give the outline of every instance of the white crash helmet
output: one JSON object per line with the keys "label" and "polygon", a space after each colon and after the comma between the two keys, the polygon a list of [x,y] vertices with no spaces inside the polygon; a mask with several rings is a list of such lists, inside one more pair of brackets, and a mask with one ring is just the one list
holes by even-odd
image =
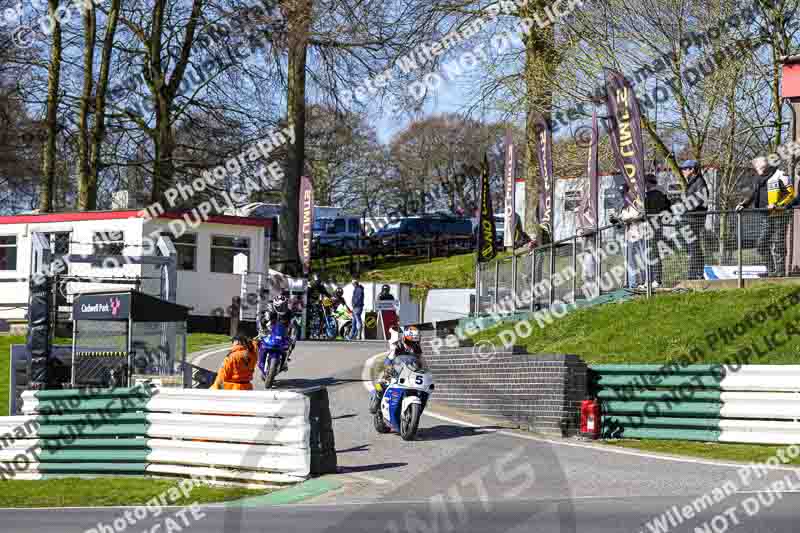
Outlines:
{"label": "white crash helmet", "polygon": [[420,333],[418,329],[414,326],[410,326],[405,328],[404,335],[405,340],[418,343],[420,340]]}

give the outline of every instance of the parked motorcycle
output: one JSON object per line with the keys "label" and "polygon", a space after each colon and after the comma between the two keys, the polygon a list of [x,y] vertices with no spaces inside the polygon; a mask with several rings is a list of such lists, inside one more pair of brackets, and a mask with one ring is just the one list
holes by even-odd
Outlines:
{"label": "parked motorcycle", "polygon": [[410,355],[397,355],[393,361],[394,371],[394,376],[384,391],[379,383],[376,387],[375,395],[380,398],[380,408],[374,414],[374,427],[378,433],[387,433],[393,430],[399,433],[403,440],[409,441],[415,438],[418,428],[419,420],[426,405],[434,386],[431,372],[420,367],[418,358]]}
{"label": "parked motorcycle", "polygon": [[352,311],[348,310],[345,305],[340,305],[334,316],[337,323],[337,331],[341,337],[347,339],[351,333],[352,327]]}
{"label": "parked motorcycle", "polygon": [[338,324],[334,315],[333,302],[329,297],[324,297],[322,300],[322,323],[324,335],[330,340],[336,339],[338,331]]}

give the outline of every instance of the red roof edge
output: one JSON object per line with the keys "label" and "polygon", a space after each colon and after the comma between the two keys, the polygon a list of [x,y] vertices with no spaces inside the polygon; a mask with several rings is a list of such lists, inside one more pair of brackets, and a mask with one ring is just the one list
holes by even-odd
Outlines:
{"label": "red roof edge", "polygon": [[[0,224],[20,224],[69,222],[99,220],[114,220],[134,218],[144,218],[145,210],[117,210],[115,211],[101,211],[31,214],[0,216]],[[226,215],[209,215],[204,222],[220,224],[263,227],[268,229],[272,227],[272,220],[258,217],[242,217]],[[189,221],[197,220],[198,216],[190,211],[178,211],[161,214],[158,218],[167,219],[180,219],[186,216]]]}

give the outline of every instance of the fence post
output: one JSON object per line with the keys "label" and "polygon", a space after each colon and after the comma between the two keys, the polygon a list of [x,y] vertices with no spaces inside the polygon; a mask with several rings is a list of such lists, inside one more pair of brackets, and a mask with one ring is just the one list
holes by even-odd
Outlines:
{"label": "fence post", "polygon": [[495,259],[495,268],[494,291],[494,307],[493,312],[497,312],[499,300],[498,298],[499,284],[499,260]]}
{"label": "fence post", "polygon": [[737,248],[738,276],[738,288],[743,288],[743,280],[742,271],[743,263],[742,240],[742,215],[741,211],[736,211],[737,241]]}
{"label": "fence post", "polygon": [[596,296],[599,297],[601,293],[601,287],[602,265],[600,259],[601,255],[599,252],[601,246],[603,246],[601,231],[598,228],[595,234],[595,245],[592,252],[594,261],[596,274],[595,280],[596,286],[597,284]]}
{"label": "fence post", "polygon": [[549,303],[549,307],[552,308],[555,298],[555,289],[553,284],[553,280],[555,265],[555,246],[554,242],[551,242],[550,247],[550,259],[549,278],[550,290]]}
{"label": "fence post", "polygon": [[625,279],[625,289],[629,288],[630,285],[628,264],[628,236],[627,225],[623,225],[623,261],[625,273],[624,279]]}
{"label": "fence post", "polygon": [[530,298],[529,309],[532,313],[535,309],[535,302],[536,296],[534,292],[534,289],[536,285],[536,276],[535,278],[536,270],[536,250],[535,246],[532,250],[530,257],[531,257],[530,280]]}
{"label": "fence post", "polygon": [[514,312],[518,309],[516,307],[517,297],[517,258],[516,254],[512,249],[512,300]]}
{"label": "fence post", "polygon": [[572,281],[572,303],[574,304],[576,300],[577,288],[577,234],[573,237],[572,270],[573,270]]}

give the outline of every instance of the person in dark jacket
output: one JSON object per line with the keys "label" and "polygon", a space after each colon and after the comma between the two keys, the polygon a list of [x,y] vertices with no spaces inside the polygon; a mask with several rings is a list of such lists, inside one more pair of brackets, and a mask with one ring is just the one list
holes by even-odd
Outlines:
{"label": "person in dark jacket", "polygon": [[[650,281],[652,287],[657,288],[663,283],[663,269],[658,248],[658,244],[665,241],[663,227],[661,223],[653,224],[654,230],[648,240],[648,252],[650,268]],[[658,182],[657,177],[653,174],[648,174],[645,176],[646,184],[645,209],[647,217],[654,217],[665,211],[669,211],[671,203],[666,194],[658,188]]]}
{"label": "person in dark jacket", "polygon": [[322,297],[331,297],[330,293],[325,286],[318,273],[314,273],[308,288],[308,327],[307,336],[310,338],[319,338],[324,336],[323,312],[321,302]]}
{"label": "person in dark jacket", "polygon": [[350,336],[348,340],[353,340],[359,337],[363,324],[362,316],[364,305],[364,289],[355,278],[352,280],[353,288],[353,292],[351,300],[353,321]]}
{"label": "person in dark jacket", "polygon": [[[688,280],[703,279],[704,259],[703,238],[705,234],[705,227],[707,207],[704,201],[700,201],[695,208],[687,212],[685,216],[695,238],[691,243],[687,238],[688,268]],[[686,160],[680,166],[681,171],[687,183],[686,197],[698,199],[702,196],[707,198],[708,189],[707,184],[703,176],[699,162],[695,160]]]}
{"label": "person in dark jacket", "polygon": [[377,299],[380,301],[394,301],[395,299],[391,292],[390,286],[385,284],[382,287]]}
{"label": "person in dark jacket", "polygon": [[752,213],[740,214],[743,224],[750,224],[757,223],[760,227],[759,237],[757,247],[764,263],[767,265],[767,275],[771,277],[783,277],[785,273],[786,247],[786,238],[787,226],[791,216],[782,210],[796,208],[797,201],[790,178],[778,168],[770,165],[766,157],[760,157],[753,160],[753,164],[756,172],[761,178],[750,197],[738,204],[735,210],[739,211],[747,207],[768,210]]}

